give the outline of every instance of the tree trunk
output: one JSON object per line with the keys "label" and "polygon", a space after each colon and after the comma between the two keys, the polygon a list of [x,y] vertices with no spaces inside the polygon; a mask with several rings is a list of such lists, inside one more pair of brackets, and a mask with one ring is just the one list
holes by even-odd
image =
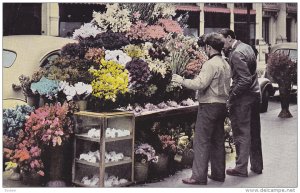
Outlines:
{"label": "tree trunk", "polygon": [[291,84],[287,83],[279,83],[279,90],[281,102],[281,108],[282,108],[280,113],[279,113],[278,117],[283,118],[289,118],[293,117],[289,110],[290,95],[291,89]]}

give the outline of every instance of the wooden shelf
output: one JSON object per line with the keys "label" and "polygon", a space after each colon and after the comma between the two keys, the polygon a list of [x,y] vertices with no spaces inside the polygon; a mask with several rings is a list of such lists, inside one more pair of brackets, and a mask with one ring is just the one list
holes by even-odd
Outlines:
{"label": "wooden shelf", "polygon": [[124,160],[116,162],[113,162],[105,163],[105,166],[106,168],[109,167],[121,165],[132,163],[132,160],[130,159],[128,160]]}
{"label": "wooden shelf", "polygon": [[110,138],[105,138],[105,142],[112,142],[124,140],[132,139],[134,137],[131,135],[122,137]]}
{"label": "wooden shelf", "polygon": [[80,164],[87,165],[95,167],[99,167],[100,162],[99,164],[99,162],[94,163],[82,160],[80,160],[76,158],[75,161],[76,163]]}
{"label": "wooden shelf", "polygon": [[86,185],[78,181],[73,181],[72,183],[78,186],[85,187],[100,187],[98,186],[94,186]]}
{"label": "wooden shelf", "polygon": [[88,137],[88,134],[86,133],[82,134],[75,134],[75,136],[79,139],[85,140],[88,141],[100,142],[100,138],[94,138]]}

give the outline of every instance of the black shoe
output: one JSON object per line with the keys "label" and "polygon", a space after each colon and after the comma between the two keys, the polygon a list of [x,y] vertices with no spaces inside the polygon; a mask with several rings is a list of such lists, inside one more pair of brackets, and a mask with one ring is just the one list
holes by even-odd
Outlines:
{"label": "black shoe", "polygon": [[262,174],[262,170],[256,170],[251,168],[251,171],[257,174]]}
{"label": "black shoe", "polygon": [[202,182],[195,180],[191,178],[186,178],[188,179],[182,179],[182,181],[184,184],[197,185],[207,185],[207,182]]}
{"label": "black shoe", "polygon": [[241,173],[234,169],[227,169],[226,172],[227,175],[234,176],[244,177],[248,177],[248,176],[247,172],[246,174]]}
{"label": "black shoe", "polygon": [[223,178],[219,178],[213,177],[209,174],[208,173],[208,178],[212,180],[220,182],[224,182],[226,180]]}

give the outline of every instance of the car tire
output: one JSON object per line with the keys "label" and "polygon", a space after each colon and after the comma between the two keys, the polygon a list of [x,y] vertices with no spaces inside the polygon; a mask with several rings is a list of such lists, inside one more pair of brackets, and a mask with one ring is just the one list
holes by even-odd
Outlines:
{"label": "car tire", "polygon": [[262,113],[267,112],[268,108],[268,102],[270,94],[268,89],[265,89],[262,94],[262,103],[260,105],[260,112]]}

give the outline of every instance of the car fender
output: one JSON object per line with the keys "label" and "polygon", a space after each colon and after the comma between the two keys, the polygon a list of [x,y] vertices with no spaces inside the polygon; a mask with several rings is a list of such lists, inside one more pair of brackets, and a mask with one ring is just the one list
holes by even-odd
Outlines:
{"label": "car fender", "polygon": [[261,93],[264,93],[267,88],[271,96],[273,96],[275,92],[275,90],[272,85],[272,83],[269,79],[265,78],[258,78],[259,86],[260,84]]}

